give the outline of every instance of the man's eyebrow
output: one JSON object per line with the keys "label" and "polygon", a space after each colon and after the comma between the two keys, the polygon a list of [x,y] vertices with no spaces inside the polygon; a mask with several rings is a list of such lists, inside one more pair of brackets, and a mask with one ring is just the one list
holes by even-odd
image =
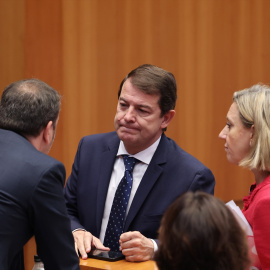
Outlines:
{"label": "man's eyebrow", "polygon": [[124,98],[120,97],[119,96],[119,100],[125,101],[126,103],[126,100]]}
{"label": "man's eyebrow", "polygon": [[[137,106],[137,107],[149,109],[151,110],[152,109],[151,106],[145,105],[143,104],[139,104],[135,106]],[[122,97],[119,97],[119,101],[120,100],[127,103],[129,102],[127,101]]]}

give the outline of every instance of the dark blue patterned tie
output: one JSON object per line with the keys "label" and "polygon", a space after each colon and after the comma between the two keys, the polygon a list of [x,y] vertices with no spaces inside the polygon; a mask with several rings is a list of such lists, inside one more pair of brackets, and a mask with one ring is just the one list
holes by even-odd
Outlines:
{"label": "dark blue patterned tie", "polygon": [[125,173],[118,186],[116,191],[112,206],[106,231],[104,241],[104,245],[114,251],[119,251],[119,240],[120,236],[123,232],[124,223],[126,215],[126,211],[130,195],[132,184],[133,179],[132,174],[133,169],[137,160],[132,157],[128,157],[128,155],[122,155],[124,161],[125,167]]}

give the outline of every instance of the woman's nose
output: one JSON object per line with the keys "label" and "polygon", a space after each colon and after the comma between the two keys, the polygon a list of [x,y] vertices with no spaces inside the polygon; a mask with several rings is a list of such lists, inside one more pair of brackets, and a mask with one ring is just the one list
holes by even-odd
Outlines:
{"label": "woman's nose", "polygon": [[220,139],[226,139],[226,136],[227,134],[225,130],[226,129],[226,125],[221,131],[218,136]]}

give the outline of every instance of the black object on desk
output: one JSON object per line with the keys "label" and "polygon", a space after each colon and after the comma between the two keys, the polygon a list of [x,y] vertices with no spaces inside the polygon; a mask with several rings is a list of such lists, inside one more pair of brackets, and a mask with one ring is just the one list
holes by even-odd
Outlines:
{"label": "black object on desk", "polygon": [[92,258],[101,260],[110,261],[117,261],[125,258],[125,256],[121,253],[123,252],[117,251],[106,251],[98,249],[92,249],[88,254],[88,258]]}

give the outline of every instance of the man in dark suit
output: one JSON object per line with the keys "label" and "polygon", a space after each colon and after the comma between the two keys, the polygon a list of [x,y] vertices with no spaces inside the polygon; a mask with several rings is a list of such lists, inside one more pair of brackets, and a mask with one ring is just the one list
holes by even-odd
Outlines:
{"label": "man in dark suit", "polygon": [[[174,141],[165,136],[164,132],[175,114],[174,110],[177,96],[175,79],[173,74],[153,65],[142,65],[129,73],[121,83],[118,95],[118,104],[114,122],[116,131],[111,133],[94,135],[85,137],[80,142],[71,173],[65,188],[65,197],[76,246],[83,258],[87,258],[87,254],[93,246],[104,250],[106,246],[112,248],[118,245],[111,240],[111,232],[117,243],[120,235],[120,249],[128,261],[143,261],[151,259],[157,247],[157,236],[161,218],[168,206],[181,194],[189,190],[202,190],[213,194],[215,183],[214,177],[209,169],[193,157],[180,148]],[[136,158],[132,179],[133,183],[127,206],[123,215],[125,216],[120,232],[117,224],[111,227],[111,221],[122,208],[117,200],[117,207],[114,201],[122,195],[114,197],[118,191],[125,168],[122,155]]]}
{"label": "man in dark suit", "polygon": [[24,269],[23,247],[31,237],[35,236],[38,254],[44,263],[46,270],[64,269],[79,270],[79,261],[74,248],[74,240],[70,231],[70,221],[67,214],[63,193],[63,187],[65,179],[65,169],[63,164],[47,155],[53,142],[60,109],[60,96],[55,90],[45,83],[36,79],[16,81],[5,88],[0,101],[0,221],[0,270],[13,270]]}

